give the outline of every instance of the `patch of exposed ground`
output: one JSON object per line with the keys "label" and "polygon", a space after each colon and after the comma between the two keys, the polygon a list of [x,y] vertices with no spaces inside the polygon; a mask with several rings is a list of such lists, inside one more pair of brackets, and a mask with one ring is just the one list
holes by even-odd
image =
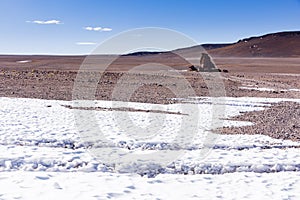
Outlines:
{"label": "patch of exposed ground", "polygon": [[218,133],[227,134],[263,134],[278,139],[289,139],[295,141],[300,141],[300,103],[294,102],[281,102],[272,105],[264,110],[260,111],[255,111],[244,113],[242,115],[230,118],[232,120],[245,121],[249,121],[255,124],[250,126],[236,127],[224,127],[217,130]]}

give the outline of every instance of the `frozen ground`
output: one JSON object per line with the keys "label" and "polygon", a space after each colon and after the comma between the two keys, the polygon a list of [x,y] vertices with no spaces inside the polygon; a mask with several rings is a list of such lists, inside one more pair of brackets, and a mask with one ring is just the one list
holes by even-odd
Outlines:
{"label": "frozen ground", "polygon": [[300,89],[294,89],[296,88],[288,89],[280,89],[280,90],[272,88],[262,88],[250,86],[242,86],[238,88],[242,89],[249,90],[266,91],[273,92],[273,91],[284,92],[300,92]]}
{"label": "frozen ground", "polygon": [[133,174],[119,174],[99,172],[87,173],[82,172],[70,173],[36,172],[2,172],[0,175],[1,199],[101,199],[238,199],[272,199],[276,200],[287,199],[300,199],[299,192],[300,188],[299,184],[300,174],[295,172],[263,173],[229,173],[221,175],[214,175],[208,174],[188,176],[180,175],[171,175],[163,174],[151,179]]}
{"label": "frozen ground", "polygon": [[[156,105],[136,103],[123,104],[119,102],[113,102],[98,101],[91,105],[101,110],[73,109],[65,107],[73,102],[49,100],[6,98],[0,98],[0,199],[50,199],[54,198],[65,199],[111,199],[115,198],[126,199],[224,199],[300,199],[300,143],[288,141],[277,140],[261,135],[216,135],[211,133],[213,109],[212,102],[225,105],[225,115],[215,115],[221,118],[237,115],[244,111],[261,110],[271,102],[286,101],[300,101],[287,99],[247,98],[228,98],[215,100],[211,98],[193,98],[182,100],[183,104],[167,105]],[[75,115],[85,117],[93,113],[97,122],[96,127],[103,132],[107,140],[111,141],[109,148],[118,148],[120,152],[142,154],[151,154],[166,150],[177,153],[181,148],[185,151],[166,166],[151,164],[144,165],[138,162],[132,163],[129,167],[117,168],[106,161],[106,157],[102,158],[99,152],[108,148],[97,141],[86,138],[84,131],[89,132],[92,126],[78,127]],[[182,119],[190,117],[185,112],[184,106],[196,105],[199,110],[199,130],[194,136],[191,143],[183,146],[179,143],[172,143],[176,130]],[[146,132],[155,133],[153,137],[147,138],[143,141],[128,130],[141,130],[117,126],[121,120],[126,125],[131,121],[137,127]],[[111,111],[103,109],[114,106],[141,109],[137,112]],[[218,120],[216,125],[246,125],[250,122],[235,122],[222,119],[220,124]],[[209,134],[215,140],[206,144],[202,143]],[[84,126],[88,124],[90,118],[80,118]],[[151,110],[169,111],[173,113],[151,113]],[[209,151],[203,151],[205,144]],[[157,123],[163,119],[164,123]]]}

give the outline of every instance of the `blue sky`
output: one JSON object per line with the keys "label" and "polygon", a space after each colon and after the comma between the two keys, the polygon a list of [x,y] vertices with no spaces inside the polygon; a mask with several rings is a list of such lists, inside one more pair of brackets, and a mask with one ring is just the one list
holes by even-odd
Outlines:
{"label": "blue sky", "polygon": [[173,29],[189,36],[199,43],[209,43],[232,42],[245,37],[273,32],[291,30],[300,30],[300,0],[176,0],[72,0],[0,0],[0,21],[1,25],[0,54],[88,54],[101,42],[123,31],[145,27],[159,27]]}

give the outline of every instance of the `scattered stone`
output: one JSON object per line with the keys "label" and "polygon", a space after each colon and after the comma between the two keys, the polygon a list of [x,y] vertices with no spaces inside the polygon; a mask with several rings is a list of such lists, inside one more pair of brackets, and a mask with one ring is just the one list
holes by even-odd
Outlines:
{"label": "scattered stone", "polygon": [[255,124],[251,126],[235,127],[224,127],[215,131],[219,133],[230,134],[263,134],[278,139],[287,139],[296,141],[300,141],[300,126],[295,124],[300,124],[300,103],[294,102],[279,102],[281,103],[276,103],[272,105],[272,106],[261,111],[255,111],[243,113],[242,115],[231,118],[231,120],[245,121],[249,121]]}

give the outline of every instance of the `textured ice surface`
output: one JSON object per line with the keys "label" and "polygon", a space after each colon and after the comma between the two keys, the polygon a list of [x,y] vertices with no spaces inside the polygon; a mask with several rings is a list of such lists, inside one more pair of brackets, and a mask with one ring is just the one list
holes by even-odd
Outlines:
{"label": "textured ice surface", "polygon": [[[34,199],[38,198],[95,199],[125,198],[136,199],[156,199],[198,198],[253,199],[271,198],[278,199],[299,199],[300,144],[296,142],[273,139],[267,136],[259,135],[215,135],[216,141],[210,144],[206,144],[209,150],[204,156],[203,151],[203,135],[210,134],[212,107],[212,98],[186,98],[182,104],[166,105],[160,105],[98,101],[94,102],[94,107],[128,107],[137,109],[182,112],[182,106],[190,104],[196,104],[200,110],[201,127],[190,144],[186,146],[172,143],[177,126],[185,115],[144,112],[75,110],[84,113],[94,113],[97,120],[96,126],[104,132],[111,142],[111,145],[125,151],[132,151],[138,153],[150,153],[163,150],[178,151],[178,148],[184,148],[185,153],[165,167],[154,164],[143,165],[137,162],[117,171],[112,165],[108,165],[90,152],[91,147],[101,149],[105,147],[94,141],[83,140],[84,134],[80,133],[75,123],[74,110],[64,107],[73,103],[65,101],[13,98],[0,98],[0,198],[7,199],[17,198]],[[261,110],[273,102],[286,101],[300,101],[288,99],[250,98],[224,98],[218,102],[225,105],[226,111],[224,117],[234,116],[246,111]],[[144,141],[129,137],[132,135],[120,134],[123,130],[115,125],[114,116],[125,114],[124,120],[132,120],[137,127],[145,128],[154,121],[164,118],[164,124],[157,123],[155,135]],[[237,126],[250,124],[248,122],[235,122],[221,119],[224,124]],[[119,173],[121,172],[135,172],[133,173]]]}

